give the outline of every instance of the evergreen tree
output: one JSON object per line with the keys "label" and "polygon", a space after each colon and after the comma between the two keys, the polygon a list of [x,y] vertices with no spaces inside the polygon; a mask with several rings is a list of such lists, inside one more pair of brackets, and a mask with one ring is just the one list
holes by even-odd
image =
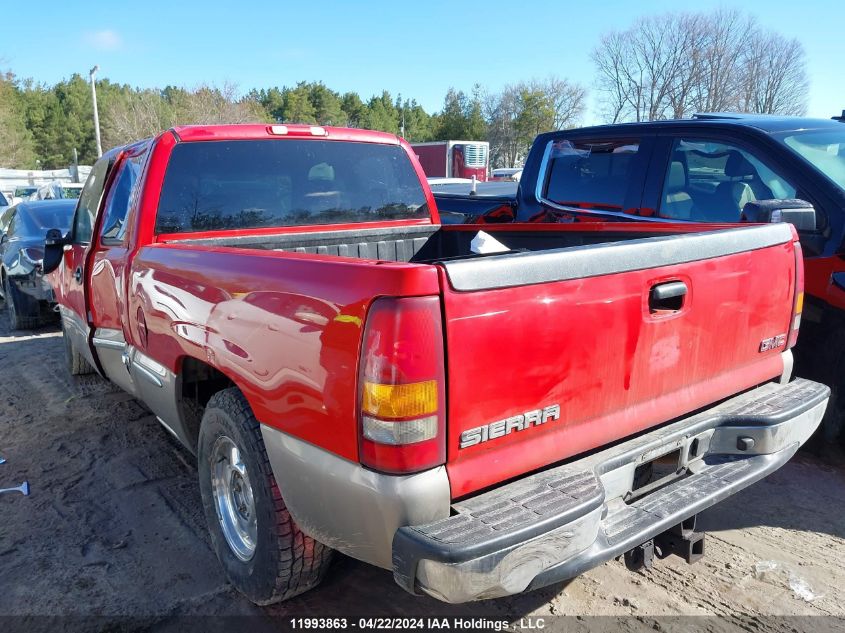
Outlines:
{"label": "evergreen tree", "polygon": [[399,113],[396,109],[390,93],[384,90],[381,96],[374,96],[369,100],[365,127],[369,129],[387,132],[394,134],[399,134]]}
{"label": "evergreen tree", "polygon": [[35,166],[35,147],[32,134],[27,127],[22,105],[22,99],[12,76],[0,79],[0,167],[17,168],[31,168]]}
{"label": "evergreen tree", "polygon": [[361,128],[366,124],[367,118],[367,107],[362,101],[358,94],[354,92],[346,92],[341,99],[341,108],[346,116],[348,126],[356,128]]}

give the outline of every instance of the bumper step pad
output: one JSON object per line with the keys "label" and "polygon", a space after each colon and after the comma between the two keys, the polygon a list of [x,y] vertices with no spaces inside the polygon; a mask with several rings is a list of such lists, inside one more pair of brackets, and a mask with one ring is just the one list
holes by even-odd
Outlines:
{"label": "bumper step pad", "polygon": [[450,545],[460,545],[493,539],[499,534],[530,529],[538,525],[548,528],[549,520],[555,517],[567,516],[574,511],[582,511],[589,505],[596,507],[601,503],[603,490],[597,477],[591,472],[581,472],[565,473],[554,471],[543,476],[516,483],[524,485],[509,486],[453,506],[458,514],[430,524],[411,528],[422,537]]}

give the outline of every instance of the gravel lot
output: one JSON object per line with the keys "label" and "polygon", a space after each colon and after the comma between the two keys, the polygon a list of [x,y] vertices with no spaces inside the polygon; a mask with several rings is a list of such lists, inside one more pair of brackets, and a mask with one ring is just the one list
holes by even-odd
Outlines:
{"label": "gravel lot", "polygon": [[[4,312],[0,318],[0,454],[9,461],[0,467],[0,488],[28,479],[32,496],[0,495],[0,615],[133,616],[137,625],[174,631],[180,615],[400,615],[467,614],[514,620],[527,615],[597,615],[628,616],[614,622],[632,630],[671,628],[654,621],[654,616],[717,615],[721,624],[751,631],[797,630],[796,620],[768,617],[784,615],[845,615],[845,466],[845,459],[823,461],[801,453],[779,472],[700,517],[700,526],[708,531],[705,559],[691,566],[674,557],[658,562],[651,572],[630,573],[620,561],[612,561],[570,582],[518,597],[454,607],[406,594],[394,584],[390,573],[343,557],[337,559],[330,576],[321,587],[287,603],[263,609],[252,606],[227,585],[209,544],[202,514],[193,458],[175,443],[141,404],[96,376],[73,379],[64,371],[60,334],[54,328],[11,334]],[[790,577],[800,593],[802,581],[818,597],[806,602],[790,586]],[[779,568],[760,575],[754,568],[763,561],[777,561]],[[844,621],[819,617],[815,623],[837,627]]]}

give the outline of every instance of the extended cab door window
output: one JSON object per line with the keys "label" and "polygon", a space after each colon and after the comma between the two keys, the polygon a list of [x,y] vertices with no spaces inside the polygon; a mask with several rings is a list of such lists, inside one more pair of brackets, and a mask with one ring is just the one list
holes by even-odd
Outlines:
{"label": "extended cab door window", "polygon": [[750,201],[796,198],[797,188],[779,173],[764,159],[755,152],[729,143],[689,138],[681,138],[674,141],[667,170],[664,179],[663,190],[658,215],[664,218],[704,222],[739,222],[743,208]]}
{"label": "extended cab door window", "polygon": [[76,244],[88,244],[91,240],[95,220],[109,171],[110,159],[102,158],[95,163],[83,189],[74,219],[72,241]]}
{"label": "extended cab door window", "polygon": [[621,213],[638,213],[642,191],[642,180],[647,156],[640,138],[620,139],[559,139],[551,142],[548,153],[543,199],[556,205]]}
{"label": "extended cab door window", "polygon": [[104,210],[101,233],[101,243],[108,245],[115,245],[123,243],[126,231],[126,220],[132,203],[135,186],[141,172],[143,161],[143,156],[136,156],[124,160],[120,167],[110,192],[108,201]]}

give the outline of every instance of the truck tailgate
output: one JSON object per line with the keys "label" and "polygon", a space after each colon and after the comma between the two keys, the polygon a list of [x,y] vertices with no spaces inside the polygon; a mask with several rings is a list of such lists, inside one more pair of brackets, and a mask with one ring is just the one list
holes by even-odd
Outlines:
{"label": "truck tailgate", "polygon": [[787,225],[769,225],[555,250],[443,262],[441,268],[448,363],[448,469],[453,497],[460,497],[660,424],[776,377],[783,373],[785,344],[779,338],[771,350],[761,342],[789,333],[795,288],[796,262],[792,229]]}

